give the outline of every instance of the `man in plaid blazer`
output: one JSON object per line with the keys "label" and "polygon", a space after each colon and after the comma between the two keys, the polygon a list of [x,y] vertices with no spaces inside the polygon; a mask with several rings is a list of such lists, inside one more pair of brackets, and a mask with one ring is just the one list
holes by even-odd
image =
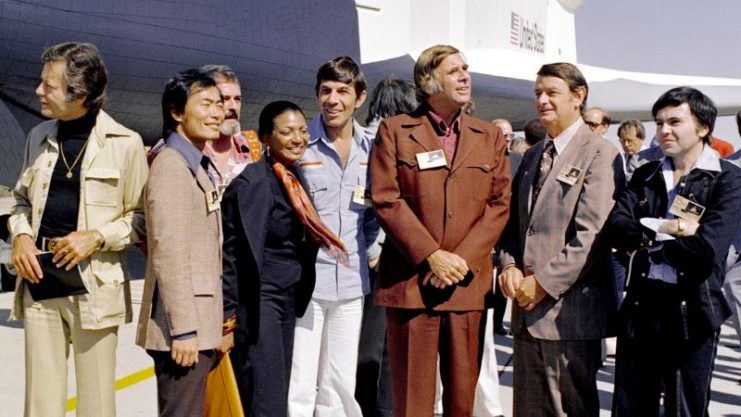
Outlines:
{"label": "man in plaid blazer", "polygon": [[144,207],[147,229],[148,259],[136,342],[152,356],[157,379],[159,416],[203,416],[206,377],[217,360],[216,349],[221,348],[223,315],[220,195],[207,171],[210,160],[202,154],[205,142],[219,138],[219,129],[224,117],[222,97],[213,79],[201,70],[187,70],[176,75],[167,84],[162,102],[166,145],[153,161],[145,190]]}
{"label": "man in plaid blazer", "polygon": [[600,411],[595,376],[600,363],[600,339],[606,337],[616,311],[613,274],[609,258],[611,249],[600,240],[600,231],[614,203],[615,186],[623,182],[617,148],[593,133],[580,117],[586,102],[588,87],[580,71],[572,64],[545,64],[539,71],[535,86],[536,108],[549,136],[526,153],[513,182],[510,218],[502,239],[502,273],[499,280],[504,294],[513,299],[512,329],[514,337],[514,416],[597,416]]}

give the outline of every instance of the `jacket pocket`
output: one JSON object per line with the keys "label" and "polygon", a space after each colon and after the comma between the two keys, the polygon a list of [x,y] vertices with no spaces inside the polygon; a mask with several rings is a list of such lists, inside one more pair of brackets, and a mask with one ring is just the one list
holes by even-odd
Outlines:
{"label": "jacket pocket", "polygon": [[85,193],[86,203],[91,205],[108,206],[117,206],[119,202],[119,196],[117,192],[120,178],[120,171],[116,169],[104,168],[91,168],[86,172],[85,183]]}
{"label": "jacket pocket", "polygon": [[192,280],[193,292],[194,296],[214,296],[214,280],[210,278],[198,277],[194,277]]}

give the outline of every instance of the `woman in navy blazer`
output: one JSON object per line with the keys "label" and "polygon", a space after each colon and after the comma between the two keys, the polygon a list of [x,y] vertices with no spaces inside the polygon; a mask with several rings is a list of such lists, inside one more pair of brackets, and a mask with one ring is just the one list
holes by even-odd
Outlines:
{"label": "woman in navy blazer", "polygon": [[297,105],[284,101],[269,103],[262,111],[259,120],[259,135],[267,150],[266,157],[248,166],[228,187],[222,201],[224,239],[223,248],[223,282],[225,319],[236,316],[237,327],[234,331],[235,345],[231,355],[243,406],[248,415],[277,417],[285,416],[287,411],[287,398],[295,319],[304,313],[313,290],[315,279],[314,267],[318,246],[305,230],[293,207],[281,181],[274,172],[272,165],[278,162],[293,172],[291,165],[303,155],[308,141],[308,133],[305,116]]}

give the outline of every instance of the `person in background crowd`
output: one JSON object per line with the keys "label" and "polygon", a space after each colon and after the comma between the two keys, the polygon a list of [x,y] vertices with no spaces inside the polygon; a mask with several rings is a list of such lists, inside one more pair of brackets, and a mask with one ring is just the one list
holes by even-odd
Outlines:
{"label": "person in background crowd", "polygon": [[600,231],[613,205],[616,192],[624,182],[616,147],[601,139],[586,126],[581,117],[588,95],[587,83],[579,69],[567,62],[542,65],[535,83],[535,105],[550,138],[528,150],[513,183],[511,213],[501,244],[502,272],[498,280],[505,295],[513,299],[512,326],[514,337],[513,354],[514,416],[598,416],[600,408],[596,380],[601,350],[600,340],[608,335],[616,310],[609,247],[600,240]]}
{"label": "person in background crowd", "polygon": [[415,112],[386,119],[381,123],[371,156],[372,190],[371,195],[376,213],[388,236],[382,250],[375,302],[387,309],[388,347],[392,376],[394,417],[433,415],[435,388],[435,362],[439,352],[443,392],[444,416],[472,416],[483,334],[482,313],[486,306],[485,297],[492,289],[492,269],[490,253],[506,222],[510,180],[509,163],[505,155],[506,143],[499,130],[491,124],[469,116],[462,111],[471,98],[471,79],[465,58],[455,47],[439,44],[424,50],[415,64],[414,75],[418,98],[422,104]]}
{"label": "person in background crowd", "polygon": [[289,394],[289,413],[290,417],[337,416],[361,417],[362,413],[355,397],[355,375],[363,308],[363,298],[370,290],[368,263],[375,263],[380,252],[378,245],[374,245],[379,229],[366,191],[370,188],[368,162],[372,141],[366,137],[365,131],[353,117],[354,111],[363,104],[367,95],[365,78],[359,66],[349,57],[341,56],[326,62],[317,70],[315,91],[320,113],[309,125],[309,141],[306,152],[298,164],[298,170],[306,179],[312,200],[323,223],[341,239],[348,250],[349,258],[344,260],[320,251],[316,259],[317,281],[306,314],[297,320]]}
{"label": "person in background crowd", "polygon": [[608,112],[602,108],[598,107],[593,107],[584,112],[583,117],[584,122],[595,134],[604,139],[607,131],[611,123],[611,118]]}
{"label": "person in background crowd", "polygon": [[710,147],[718,153],[721,158],[725,158],[731,155],[734,151],[733,145],[729,142],[717,137],[713,136],[710,141]]}
{"label": "person in background crowd", "polygon": [[547,137],[547,131],[539,119],[534,119],[527,122],[524,127],[525,140],[528,146],[528,149],[543,140]]}
{"label": "person in background crowd", "polygon": [[303,182],[297,173],[296,164],[306,150],[309,138],[309,131],[303,111],[296,104],[286,101],[276,101],[265,106],[260,113],[258,133],[266,149],[265,158],[247,166],[228,187],[222,202],[224,235],[223,252],[224,278],[224,316],[230,318],[236,316],[235,345],[231,355],[245,414],[258,417],[284,417],[288,411],[288,395],[294,339],[295,320],[306,312],[315,284],[315,262],[319,245],[338,256],[347,256],[344,245],[321,221],[309,199]]}
{"label": "person in background crowd", "polygon": [[166,143],[152,163],[150,175],[146,185],[144,203],[147,232],[147,266],[136,342],[153,358],[157,384],[159,416],[199,416],[203,413],[207,374],[217,362],[216,350],[222,346],[223,308],[221,282],[221,217],[218,191],[206,168],[213,162],[202,153],[207,141],[217,140],[224,113],[222,98],[214,80],[203,70],[191,69],[177,74],[167,82],[162,99],[163,133]]}
{"label": "person in background crowd", "polygon": [[217,186],[222,194],[227,185],[243,170],[246,165],[259,159],[262,153],[261,144],[254,130],[241,130],[240,119],[241,115],[242,97],[241,85],[236,75],[230,67],[223,65],[206,65],[200,68],[215,80],[224,100],[225,117],[220,129],[219,140],[205,142],[204,155],[210,158],[213,163],[209,166],[209,171]]}
{"label": "person in background crowd", "polygon": [[503,118],[499,118],[492,121],[495,126],[499,127],[502,133],[505,138],[507,145],[507,152],[508,156],[511,152],[511,145],[514,138],[514,133],[511,125],[509,121]]}
{"label": "person in background crowd", "polygon": [[[515,137],[512,142],[511,146],[510,155],[522,157],[529,147],[525,138],[521,136],[519,137]],[[516,168],[519,167],[519,163],[518,166],[513,168],[513,176],[516,171]]]}
{"label": "person in background crowd", "polygon": [[[708,415],[710,385],[720,326],[732,313],[721,291],[728,249],[738,228],[741,215],[741,169],[726,161],[720,160],[709,144],[717,113],[714,103],[700,91],[689,87],[678,87],[665,92],[652,107],[652,114],[656,123],[659,146],[666,157],[658,161],[649,162],[635,171],[628,188],[618,200],[605,227],[611,241],[620,251],[633,252],[627,293],[622,306],[612,412],[612,416],[689,416],[700,417]],[[662,401],[664,412],[659,412]]]}
{"label": "person in background crowd", "polygon": [[[364,417],[392,417],[391,381],[386,344],[386,327],[385,308],[376,305],[373,299],[375,283],[378,275],[377,263],[370,266],[370,292],[365,296],[358,356],[357,381],[355,395]],[[413,112],[418,106],[414,85],[403,79],[385,78],[377,84],[372,93],[368,111],[366,132],[369,138],[375,138],[378,127],[383,119],[400,114]],[[377,241],[380,245],[386,239],[383,230],[379,230]]]}
{"label": "person in background crowd", "polygon": [[[18,273],[12,317],[24,319],[26,375],[25,416],[60,417],[65,415],[67,400],[67,361],[70,344],[74,350],[77,396],[77,416],[115,416],[115,364],[118,326],[132,320],[127,272],[123,266],[125,248],[138,240],[143,231],[142,192],[147,175],[146,159],[141,137],[118,123],[102,110],[106,95],[107,72],[97,48],[93,44],[69,42],[48,47],[42,54],[43,68],[36,92],[40,102],[42,115],[51,119],[33,128],[28,136],[21,175],[13,191],[15,201],[8,223],[13,245],[12,262]],[[60,291],[45,299],[34,299],[29,288],[42,282],[51,284],[58,278],[43,273],[37,255],[48,250],[53,253],[52,262],[59,268],[80,270],[86,291],[75,295]]]}
{"label": "person in background crowd", "polygon": [[643,125],[639,120],[630,119],[624,121],[619,125],[617,134],[623,152],[621,153],[625,175],[627,180],[629,181],[635,168],[632,163],[632,160],[640,150],[646,137],[645,133],[645,129]]}

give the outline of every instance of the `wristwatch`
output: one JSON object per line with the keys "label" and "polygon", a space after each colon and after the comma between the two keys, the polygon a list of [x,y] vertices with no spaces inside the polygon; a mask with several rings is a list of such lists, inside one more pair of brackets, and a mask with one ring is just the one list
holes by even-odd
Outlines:
{"label": "wristwatch", "polygon": [[680,237],[684,236],[685,228],[685,224],[681,219],[677,219],[677,228],[678,228],[677,232],[677,236]]}

